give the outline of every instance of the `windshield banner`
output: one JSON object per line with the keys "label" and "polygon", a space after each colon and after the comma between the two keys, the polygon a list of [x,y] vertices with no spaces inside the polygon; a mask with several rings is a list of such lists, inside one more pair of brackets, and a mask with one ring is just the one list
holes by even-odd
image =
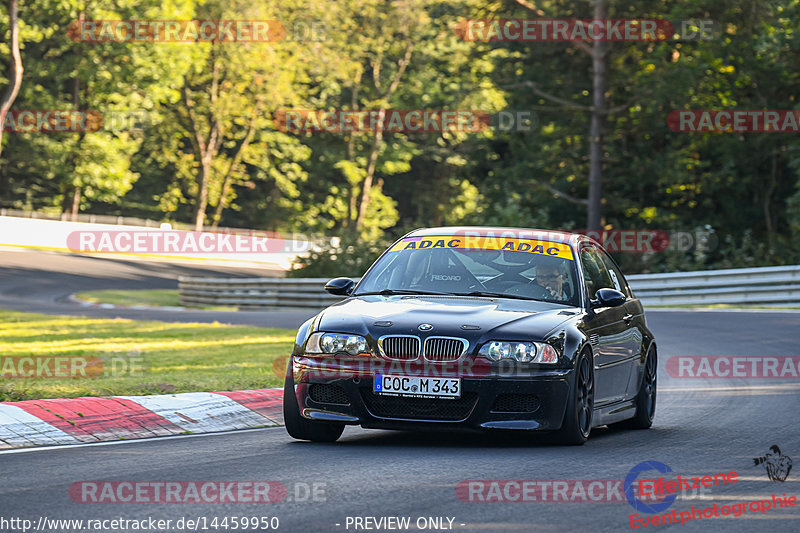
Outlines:
{"label": "windshield banner", "polygon": [[572,252],[568,244],[532,239],[486,236],[450,235],[444,236],[409,237],[396,243],[389,251],[393,252],[409,250],[442,248],[447,249],[460,249],[497,250],[504,251],[525,252],[573,260]]}

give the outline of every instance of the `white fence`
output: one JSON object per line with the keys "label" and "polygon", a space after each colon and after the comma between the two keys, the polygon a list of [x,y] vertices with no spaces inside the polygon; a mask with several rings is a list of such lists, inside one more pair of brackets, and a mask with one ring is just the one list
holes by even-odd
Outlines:
{"label": "white fence", "polygon": [[[641,299],[644,305],[700,305],[722,304],[741,305],[766,305],[792,307],[800,307],[800,266],[788,266],[657,274],[631,275],[628,279],[637,297]],[[242,309],[265,309],[288,308],[321,309],[342,299],[322,290],[327,278],[282,279],[278,278],[210,278],[180,277],[179,284],[181,303],[188,306],[207,305],[222,305],[238,307]]]}
{"label": "white fence", "polygon": [[[240,234],[231,235],[226,242],[230,246],[224,247],[214,245],[236,230],[224,227],[216,232],[196,232],[177,230],[168,224],[158,227],[127,225],[131,219],[120,219],[110,224],[80,222],[8,216],[8,210],[0,210],[0,247],[12,247],[18,249],[33,249],[72,253],[88,254],[127,259],[204,262],[210,264],[253,266],[263,266],[272,270],[288,270],[297,256],[306,253],[316,244],[310,241],[297,239],[293,234],[285,238],[251,230],[242,230]],[[164,247],[167,232],[173,237],[172,241],[195,245]],[[85,236],[92,243],[84,246],[81,236]],[[142,237],[142,245],[134,241],[134,237]],[[123,220],[126,224],[116,224]],[[246,247],[247,253],[241,251]]]}
{"label": "white fence", "polygon": [[[160,228],[163,223],[152,219],[145,219],[137,217],[80,213],[74,217],[69,213],[64,212],[58,213],[52,213],[4,208],[0,208],[0,216],[67,222],[77,222],[93,224],[114,225],[121,225],[152,228]],[[226,227],[219,227],[215,229],[207,225],[202,229],[207,232],[230,233],[243,235],[264,233],[257,230]],[[173,230],[194,231],[195,225],[173,221],[168,223]]]}

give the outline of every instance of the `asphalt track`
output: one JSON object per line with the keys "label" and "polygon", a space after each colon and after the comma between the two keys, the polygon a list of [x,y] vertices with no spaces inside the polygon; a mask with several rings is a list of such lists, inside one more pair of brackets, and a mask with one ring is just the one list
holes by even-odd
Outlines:
{"label": "asphalt track", "polygon": [[150,262],[137,259],[123,260],[99,256],[83,256],[54,252],[22,251],[0,251],[0,308],[49,314],[120,318],[174,322],[216,322],[267,327],[293,328],[315,313],[302,311],[205,311],[185,310],[177,312],[148,309],[118,309],[86,308],[67,301],[69,295],[80,291],[111,289],[177,289],[177,276],[273,277],[278,275],[277,271],[254,267],[211,266],[199,261],[177,264],[166,262]]}
{"label": "asphalt track", "polygon": [[[39,519],[172,519],[206,517],[208,527],[214,517],[279,517],[279,531],[317,532],[368,531],[348,526],[348,517],[411,517],[412,531],[417,517],[451,517],[454,531],[630,531],[629,515],[636,511],[626,502],[495,502],[463,501],[455,489],[464,480],[623,480],[631,469],[643,461],[659,461],[685,477],[738,472],[738,482],[710,489],[703,495],[682,495],[667,512],[726,505],[781,495],[800,497],[800,379],[681,379],[668,376],[664,367],[669,358],[682,355],[798,356],[799,313],[648,312],[648,322],[660,345],[658,412],[652,429],[644,431],[597,430],[583,447],[558,447],[543,439],[514,434],[469,435],[453,433],[429,434],[348,429],[338,443],[327,445],[293,442],[281,428],[0,454],[0,519],[25,518],[36,524]],[[153,269],[146,265],[114,265],[77,276],[39,261],[38,266],[8,263],[3,256],[0,271],[0,307],[55,313],[120,315],[120,310],[70,309],[55,297],[86,288],[169,286],[172,267]],[[280,481],[289,492],[281,503],[86,504],[72,502],[68,490],[72,483],[89,480],[147,481]],[[723,518],[705,519],[680,525],[652,525],[645,530],[800,532],[800,506]],[[763,466],[755,466],[752,460],[776,444],[797,463],[785,482],[769,482]],[[261,317],[260,325],[271,326],[288,317],[273,313],[207,314],[215,320],[252,324],[250,316]],[[173,320],[197,319],[185,312],[171,314]],[[317,484],[317,498],[305,497],[312,484]],[[182,531],[174,527],[158,531]],[[92,531],[124,531],[110,528]],[[19,531],[7,526],[0,531]]]}

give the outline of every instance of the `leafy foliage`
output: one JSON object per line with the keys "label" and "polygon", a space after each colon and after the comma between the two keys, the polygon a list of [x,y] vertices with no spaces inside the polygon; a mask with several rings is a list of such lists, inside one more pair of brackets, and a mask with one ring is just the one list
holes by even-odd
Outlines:
{"label": "leafy foliage", "polygon": [[[14,109],[96,109],[106,114],[134,110],[147,117],[139,127],[85,133],[6,133],[0,166],[0,202],[3,207],[135,215],[170,220],[340,236],[347,245],[316,251],[294,275],[359,275],[384,242],[418,226],[467,224],[579,229],[586,223],[589,129],[592,98],[591,58],[572,42],[469,42],[454,30],[463,19],[510,18],[590,18],[593,1],[546,0],[534,3],[544,16],[515,1],[442,0],[271,0],[260,2],[209,0],[35,0],[21,0],[20,11],[24,78]],[[715,20],[716,30],[709,39],[674,38],[657,42],[615,42],[609,44],[606,130],[603,159],[605,229],[655,229],[693,235],[714,233],[712,241],[654,254],[617,254],[627,271],[661,271],[794,263],[800,261],[800,136],[790,133],[678,133],[668,130],[665,120],[670,111],[686,109],[799,109],[800,0],[609,1],[609,17]],[[272,119],[278,109],[328,110],[437,109],[533,113],[532,127],[468,132],[285,132]],[[68,25],[79,19],[279,19],[290,30],[283,42],[241,43],[75,42],[67,37]],[[0,42],[0,85],[7,83],[8,44]],[[0,12],[0,32],[8,33],[7,14]],[[209,141],[216,126],[219,144],[208,150]]]}
{"label": "leafy foliage", "polygon": [[298,259],[293,269],[287,272],[287,277],[298,277],[302,278],[313,277],[360,277],[384,251],[390,243],[383,241],[374,241],[356,240],[348,242],[336,239],[334,243],[329,243],[321,246]]}

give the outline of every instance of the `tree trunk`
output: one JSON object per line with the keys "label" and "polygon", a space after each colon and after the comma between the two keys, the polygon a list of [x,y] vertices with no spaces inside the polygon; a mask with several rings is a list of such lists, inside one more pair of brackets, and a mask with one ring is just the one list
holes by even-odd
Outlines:
{"label": "tree trunk", "polygon": [[211,158],[203,157],[200,178],[198,185],[199,186],[198,197],[196,202],[195,219],[195,231],[202,231],[204,226],[205,218],[205,212],[208,201],[208,185],[210,181],[211,167]]}
{"label": "tree trunk", "polygon": [[183,84],[181,90],[190,128],[193,134],[191,138],[196,161],[200,162],[201,170],[196,179],[198,190],[194,213],[195,225],[195,231],[202,231],[205,221],[208,202],[208,189],[211,179],[213,161],[219,151],[224,135],[219,119],[215,114],[214,105],[218,99],[220,75],[220,64],[214,56],[212,71],[213,75],[210,98],[211,108],[207,121],[209,130],[207,139],[203,134],[201,122],[196,115],[193,101],[191,97],[188,77],[184,75]]}
{"label": "tree trunk", "polygon": [[[379,155],[383,140],[383,122],[387,108],[382,107],[379,112],[379,127],[375,137],[369,158],[367,172],[362,186],[361,195],[355,227],[355,233],[362,228],[370,201],[370,192]],[[398,62],[398,67],[389,85],[381,96],[381,100],[389,101],[394,94],[410,61],[414,47],[414,42],[410,40],[406,43],[405,55]],[[373,82],[377,90],[381,90],[379,62],[373,65]]]}
{"label": "tree trunk", "polygon": [[259,106],[256,106],[253,110],[247,132],[242,142],[239,146],[231,162],[225,175],[221,191],[220,197],[213,216],[211,229],[216,231],[223,211],[226,206],[226,199],[229,193],[233,178],[233,174],[236,168],[240,163],[255,133],[257,119],[260,112]]}
{"label": "tree trunk", "polygon": [[771,196],[776,188],[777,184],[776,175],[777,177],[777,170],[778,154],[777,152],[772,155],[771,162],[770,180],[768,185],[764,194],[763,206],[763,210],[766,228],[768,251],[771,257],[774,243],[774,230],[773,219],[771,211]]}
{"label": "tree trunk", "polygon": [[[358,211],[358,191],[354,183],[350,183],[348,189],[349,198],[348,196],[347,216],[343,226],[346,233],[351,234],[355,234],[354,224],[357,211]],[[358,96],[360,91],[360,84],[362,79],[363,71],[359,69],[355,77],[351,94],[351,111],[356,112],[359,108]],[[355,162],[355,150],[354,146],[355,140],[355,132],[350,134],[347,145],[347,160],[351,162]]]}
{"label": "tree trunk", "polygon": [[[71,217],[71,221],[75,222],[78,220],[78,216],[80,209],[80,203],[82,192],[81,185],[74,185],[72,200],[70,208]],[[77,110],[81,109],[81,85],[80,80],[76,74],[72,84],[73,109]],[[75,151],[72,156],[73,180],[75,176],[78,159],[77,155],[78,151]],[[78,148],[83,141],[86,132],[81,131],[76,146]],[[85,19],[85,13],[82,11],[79,16],[79,23],[82,24]]]}
{"label": "tree trunk", "polygon": [[7,113],[13,104],[19,92],[21,84],[23,72],[23,68],[19,45],[18,0],[8,0],[9,23],[10,33],[10,49],[11,59],[9,73],[9,84],[0,102],[0,155],[2,152],[3,127]]}
{"label": "tree trunk", "polygon": [[376,133],[370,154],[365,178],[362,187],[361,196],[361,200],[358,207],[358,213],[355,228],[357,232],[361,229],[365,220],[367,208],[369,204],[369,197],[372,186],[378,156],[381,147],[383,135],[383,122],[386,110],[382,108],[379,112],[379,127]]}
{"label": "tree trunk", "polygon": [[[607,76],[608,45],[606,41],[593,41],[592,54],[593,78],[593,103],[590,130],[590,148],[589,152],[590,160],[587,229],[593,230],[601,229],[603,223],[602,210],[602,172],[604,145],[603,137],[606,107],[606,99],[605,95]],[[595,0],[594,9],[594,20],[607,19],[607,0]]]}
{"label": "tree trunk", "polygon": [[81,187],[77,186],[74,189],[71,210],[71,222],[77,222],[80,206],[80,201],[82,192]]}

